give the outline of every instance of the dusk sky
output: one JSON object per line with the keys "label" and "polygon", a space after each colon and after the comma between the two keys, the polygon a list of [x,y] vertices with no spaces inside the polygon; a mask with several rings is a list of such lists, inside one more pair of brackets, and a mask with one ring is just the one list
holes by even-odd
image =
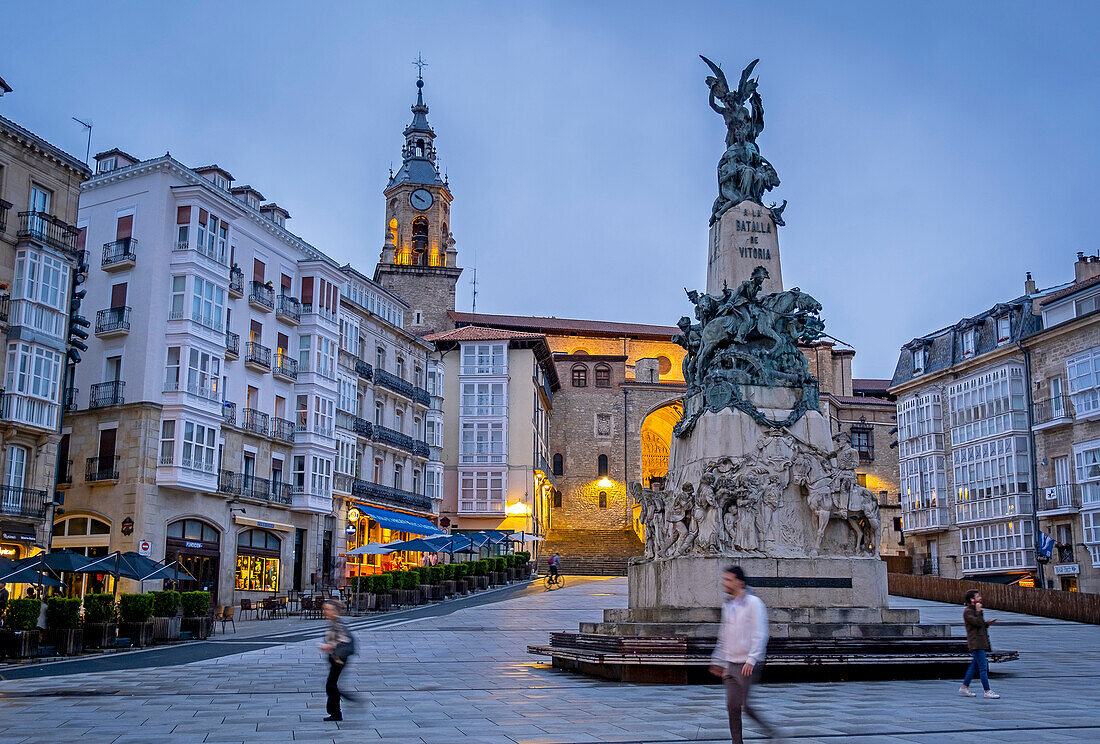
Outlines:
{"label": "dusk sky", "polygon": [[386,168],[400,164],[401,131],[411,118],[417,52],[427,60],[425,94],[440,156],[455,195],[452,224],[462,265],[458,309],[470,310],[472,266],[477,265],[478,311],[669,324],[691,310],[682,288],[704,288],[707,230],[724,133],[721,117],[709,109],[700,52],[721,63],[732,80],[756,56],[767,125],[758,143],[783,180],[771,197],[789,201],[780,235],[784,281],[820,299],[829,332],[856,347],[856,376],[891,377],[900,344],[1021,294],[1026,270],[1044,287],[1070,280],[1075,252],[1097,253],[1100,243],[1091,224],[1099,200],[1100,145],[1096,134],[1100,87],[1099,5],[1092,3],[975,3],[553,2],[289,3],[271,0],[263,3],[21,3],[5,8],[4,23],[27,32],[10,36],[0,56],[0,74],[15,90],[0,100],[0,113],[82,158],[86,137],[71,115],[93,121],[92,153],[116,146],[144,159],[170,153],[189,166],[217,163],[292,212],[289,228],[326,253],[371,275],[382,246]]}

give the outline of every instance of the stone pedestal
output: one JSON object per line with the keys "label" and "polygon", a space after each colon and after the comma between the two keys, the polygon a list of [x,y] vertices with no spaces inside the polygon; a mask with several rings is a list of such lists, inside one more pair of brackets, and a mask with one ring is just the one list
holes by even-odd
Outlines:
{"label": "stone pedestal", "polygon": [[724,283],[734,290],[743,281],[749,278],[753,269],[758,266],[763,266],[768,270],[770,277],[763,285],[763,294],[783,291],[777,228],[768,209],[754,202],[744,201],[726,212],[710,229],[708,270],[706,289],[707,294],[721,295]]}

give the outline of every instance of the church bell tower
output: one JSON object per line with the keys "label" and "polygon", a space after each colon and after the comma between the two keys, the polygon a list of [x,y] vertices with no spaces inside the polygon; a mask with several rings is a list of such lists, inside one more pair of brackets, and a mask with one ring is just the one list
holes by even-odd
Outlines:
{"label": "church bell tower", "polygon": [[457,281],[462,271],[457,265],[457,253],[450,229],[450,205],[453,198],[446,180],[439,175],[434,143],[435,133],[427,121],[428,106],[423,101],[424,82],[421,74],[416,81],[417,97],[412,109],[413,119],[403,132],[405,141],[402,151],[402,163],[397,173],[392,173],[384,193],[386,199],[385,238],[380,261],[376,266],[374,280],[409,303],[410,308],[405,317],[405,328],[415,333],[435,332],[452,328],[447,312],[455,309]]}

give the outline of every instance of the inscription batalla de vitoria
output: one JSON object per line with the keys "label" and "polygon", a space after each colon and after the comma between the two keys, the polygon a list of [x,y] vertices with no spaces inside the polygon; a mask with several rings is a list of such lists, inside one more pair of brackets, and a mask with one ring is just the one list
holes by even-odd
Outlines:
{"label": "inscription batalla de vitoria", "polygon": [[742,209],[742,216],[750,219],[735,219],[735,231],[742,233],[750,233],[746,240],[748,244],[743,246],[738,246],[741,258],[749,258],[765,260],[771,260],[770,247],[758,247],[758,234],[769,234],[773,232],[773,224],[770,218],[765,216],[763,209]]}

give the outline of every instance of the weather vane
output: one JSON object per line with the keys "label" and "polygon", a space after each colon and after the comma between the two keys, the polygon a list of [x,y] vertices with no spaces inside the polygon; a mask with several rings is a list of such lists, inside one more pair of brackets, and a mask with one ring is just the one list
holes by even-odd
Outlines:
{"label": "weather vane", "polygon": [[418,52],[418,58],[411,63],[418,67],[418,77],[422,79],[422,73],[423,67],[428,66],[428,63],[423,60],[421,53]]}

